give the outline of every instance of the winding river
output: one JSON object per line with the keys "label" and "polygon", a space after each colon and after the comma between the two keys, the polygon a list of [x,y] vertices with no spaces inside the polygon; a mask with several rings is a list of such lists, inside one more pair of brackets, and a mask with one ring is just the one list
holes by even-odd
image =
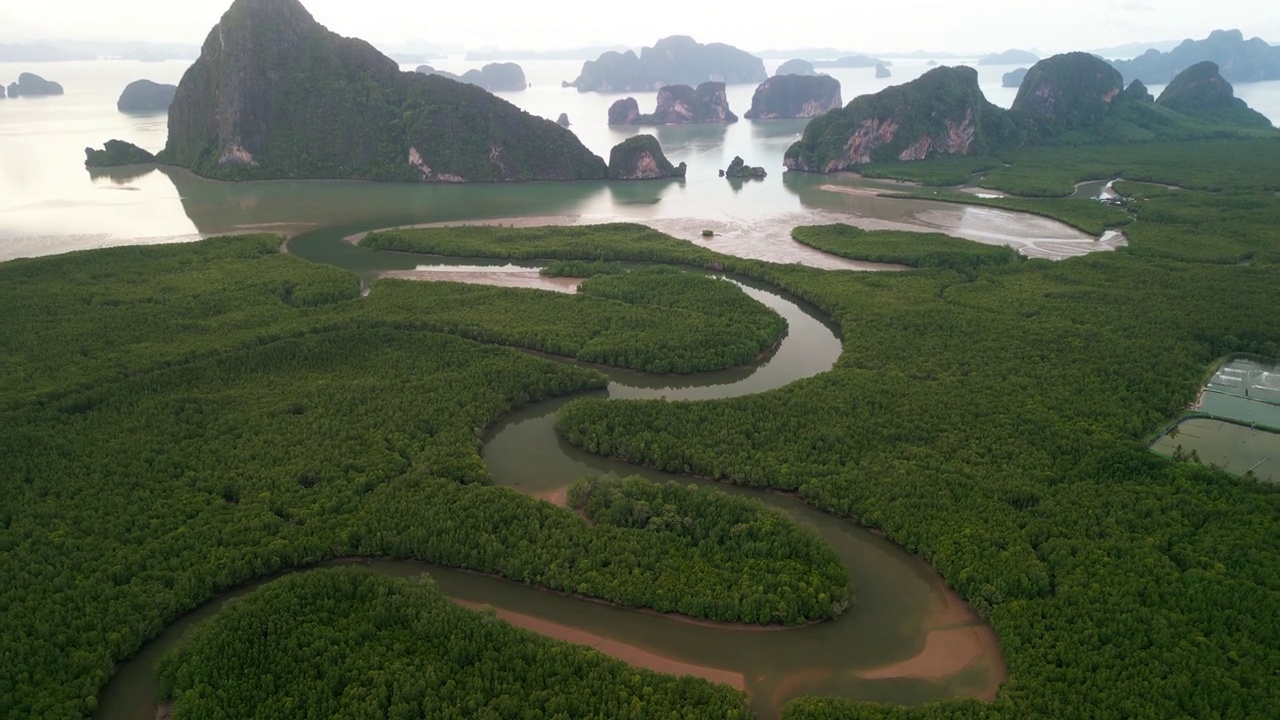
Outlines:
{"label": "winding river", "polygon": [[[746,689],[760,718],[777,717],[786,701],[804,695],[829,695],[911,705],[954,696],[992,697],[1006,671],[993,631],[974,616],[926,563],[872,532],[807,506],[796,497],[713,483],[726,492],[752,497],[780,510],[820,535],[843,559],[854,581],[855,605],[837,620],[806,627],[772,631],[741,626],[694,623],[686,619],[624,609],[489,577],[415,562],[378,560],[357,561],[390,575],[411,577],[428,571],[446,594],[463,605],[489,605],[510,622],[557,637],[587,644],[638,665],[671,672],[695,674]],[[736,280],[747,293],[787,319],[788,334],[776,352],[751,366],[694,376],[656,376],[604,367],[612,382],[603,394],[616,399],[665,398],[671,400],[723,399],[765,392],[832,369],[842,350],[838,333],[815,309],[757,283]],[[509,415],[488,432],[482,455],[496,482],[553,502],[577,479],[592,474],[640,475],[652,481],[710,482],[643,469],[583,452],[562,440],[554,430],[556,412],[572,398],[560,398],[529,406]],[[118,670],[100,698],[98,720],[138,720],[155,717],[153,664],[193,626],[216,613],[225,601],[252,591],[269,577],[215,598],[173,624]],[[354,229],[338,228],[303,235],[290,243],[289,251],[306,259],[337,264],[368,276],[423,265],[425,258],[367,251],[341,242]]]}

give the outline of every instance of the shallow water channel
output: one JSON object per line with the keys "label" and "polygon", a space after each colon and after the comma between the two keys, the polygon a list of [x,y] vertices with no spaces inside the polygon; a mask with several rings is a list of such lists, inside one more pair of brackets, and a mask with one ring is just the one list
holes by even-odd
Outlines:
{"label": "shallow water channel", "polygon": [[[428,572],[447,595],[462,603],[492,606],[505,617],[519,614],[527,625],[551,626],[610,653],[648,667],[699,674],[746,688],[760,718],[777,717],[786,701],[804,695],[830,695],[911,705],[956,695],[990,697],[1004,676],[1004,665],[992,631],[966,609],[927,564],[896,545],[856,525],[811,508],[792,496],[718,484],[726,492],[750,496],[782,511],[820,535],[843,558],[854,581],[855,605],[839,619],[807,627],[768,631],[751,627],[692,623],[685,619],[623,609],[488,577],[414,562],[378,560],[358,561],[387,574],[406,577]],[[774,353],[751,366],[693,376],[661,376],[605,368],[612,381],[605,394],[614,399],[702,400],[737,397],[767,391],[832,369],[842,350],[837,333],[816,310],[764,286],[741,282],[744,291],[782,315],[788,322],[788,336]],[[553,498],[579,478],[592,474],[640,475],[654,481],[711,482],[652,471],[585,453],[562,440],[554,430],[555,413],[571,398],[561,398],[529,406],[506,417],[488,432],[482,455],[496,482],[537,497]],[[195,624],[216,613],[223,603],[267,582],[262,580],[214,599],[169,627],[134,658],[121,666],[100,699],[99,720],[138,720],[155,716],[153,664]],[[367,251],[341,243],[341,232],[329,231],[293,241],[290,251],[322,261],[355,260],[338,264],[366,274],[424,264],[425,258]]]}

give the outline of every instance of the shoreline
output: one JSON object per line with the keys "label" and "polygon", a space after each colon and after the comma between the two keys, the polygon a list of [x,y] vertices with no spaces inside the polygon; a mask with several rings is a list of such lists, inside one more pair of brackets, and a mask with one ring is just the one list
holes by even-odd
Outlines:
{"label": "shoreline", "polygon": [[369,233],[396,230],[423,229],[474,226],[481,227],[497,227],[528,228],[579,224],[582,219],[582,215],[535,215],[533,216],[517,216],[472,220],[447,221],[423,223],[374,229],[345,236],[342,241],[357,246]]}
{"label": "shoreline", "polygon": [[1004,661],[998,637],[992,627],[984,622],[953,589],[940,582],[941,603],[934,606],[923,623],[928,630],[924,647],[915,655],[905,660],[861,671],[857,677],[867,680],[881,680],[905,678],[939,682],[976,668],[986,668],[990,676],[972,696],[987,702],[994,701],[1000,687],[1009,679],[1009,671]]}

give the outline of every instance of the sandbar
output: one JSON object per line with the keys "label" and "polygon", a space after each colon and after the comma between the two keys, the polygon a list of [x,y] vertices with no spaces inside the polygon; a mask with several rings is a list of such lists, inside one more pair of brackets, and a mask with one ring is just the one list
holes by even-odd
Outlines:
{"label": "sandbar", "polygon": [[575,295],[583,280],[579,278],[549,277],[541,275],[539,269],[516,266],[443,266],[423,266],[413,270],[386,271],[379,273],[378,278],[384,278],[436,282],[452,282],[499,287],[535,289]]}
{"label": "sandbar", "polygon": [[942,586],[929,615],[925,619],[925,626],[928,630],[924,648],[912,658],[859,673],[859,677],[870,680],[908,678],[936,681],[943,680],[975,666],[985,666],[988,670],[989,679],[973,696],[989,701],[994,699],[999,688],[1009,676],[996,634],[990,626],[983,623],[955,592],[946,586]]}

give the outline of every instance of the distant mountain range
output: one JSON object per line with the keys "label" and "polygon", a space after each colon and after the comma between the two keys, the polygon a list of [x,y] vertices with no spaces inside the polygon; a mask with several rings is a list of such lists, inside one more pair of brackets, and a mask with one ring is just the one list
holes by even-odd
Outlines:
{"label": "distant mountain range", "polygon": [[1242,32],[1238,30],[1216,30],[1203,40],[1184,40],[1166,53],[1152,49],[1130,60],[1112,62],[1127,80],[1140,80],[1147,84],[1166,84],[1184,70],[1198,63],[1207,61],[1215,63],[1219,67],[1224,78],[1233,83],[1255,82],[1280,79],[1280,47],[1271,45],[1257,37],[1246,40]]}
{"label": "distant mountain range", "polygon": [[1167,40],[1165,41],[1138,43],[1132,43],[1104,48],[1090,50],[1091,53],[1108,59],[1131,59],[1150,50],[1155,50],[1159,52],[1167,52],[1178,46],[1183,41],[1177,40]]}
{"label": "distant mountain range", "polygon": [[624,53],[634,48],[619,45],[617,46],[602,46],[549,51],[513,50],[487,50],[468,52],[465,57],[466,61],[484,62],[534,60],[592,60],[607,52]]}
{"label": "distant mountain range", "polygon": [[44,42],[21,44],[0,43],[0,62],[59,62],[91,60],[101,58],[113,58],[144,61],[191,60],[199,56],[199,46],[185,44],[127,41],[95,41],[55,40]]}

